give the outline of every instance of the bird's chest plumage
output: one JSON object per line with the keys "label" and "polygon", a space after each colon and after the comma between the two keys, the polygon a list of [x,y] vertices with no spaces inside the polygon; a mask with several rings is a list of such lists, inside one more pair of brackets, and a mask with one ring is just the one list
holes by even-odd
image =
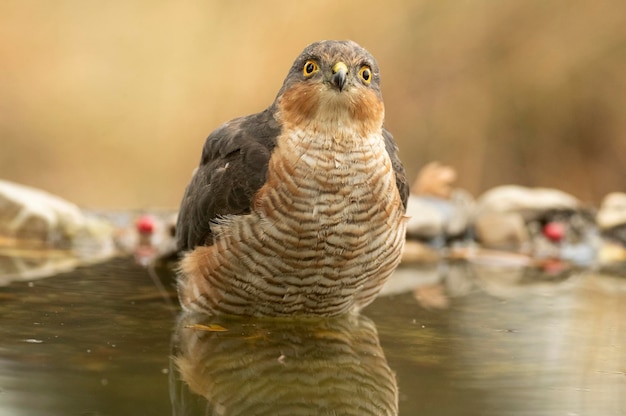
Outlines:
{"label": "bird's chest plumage", "polygon": [[391,225],[395,220],[393,212],[398,210],[400,206],[395,187],[395,178],[382,136],[376,135],[361,137],[349,132],[339,135],[302,131],[292,131],[279,138],[277,147],[269,163],[266,185],[260,191],[255,201],[255,209],[263,219],[260,223],[261,227],[269,228],[288,224],[292,229],[291,235],[298,235],[298,245],[328,251],[327,239],[342,238],[344,249],[349,251],[349,245],[358,246],[372,228]]}
{"label": "bird's chest plumage", "polygon": [[203,309],[221,308],[219,312],[260,315],[286,315],[294,313],[333,315],[357,309],[371,302],[400,260],[405,231],[402,204],[395,182],[395,175],[381,135],[361,137],[353,135],[339,137],[295,130],[280,136],[269,163],[266,183],[255,195],[251,214],[227,218],[214,228],[216,237],[214,245],[207,248],[208,266],[202,275],[209,275],[208,284],[215,295],[215,299],[205,298],[216,305],[202,305]]}

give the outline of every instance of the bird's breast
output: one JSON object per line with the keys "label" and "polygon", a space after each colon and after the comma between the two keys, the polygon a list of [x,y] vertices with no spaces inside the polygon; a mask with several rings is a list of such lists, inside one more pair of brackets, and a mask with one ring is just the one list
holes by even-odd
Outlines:
{"label": "bird's breast", "polygon": [[280,137],[269,163],[267,181],[256,197],[255,208],[269,223],[279,220],[291,222],[299,229],[308,227],[312,229],[329,230],[350,234],[379,223],[384,224],[395,220],[392,213],[398,210],[401,204],[395,183],[395,175],[381,134],[373,134],[363,137],[348,132],[332,135],[317,134],[305,131],[294,131]]}
{"label": "bird's breast", "polygon": [[251,214],[226,217],[213,228],[217,238],[212,246],[198,248],[183,260],[182,269],[188,277],[179,284],[184,305],[189,309],[245,315],[287,315],[295,313],[322,315],[336,315],[361,308],[370,303],[399,262],[404,241],[405,225],[404,210],[395,182],[395,175],[381,135],[340,137],[328,137],[298,131],[280,136],[269,163],[266,182],[255,196]]}

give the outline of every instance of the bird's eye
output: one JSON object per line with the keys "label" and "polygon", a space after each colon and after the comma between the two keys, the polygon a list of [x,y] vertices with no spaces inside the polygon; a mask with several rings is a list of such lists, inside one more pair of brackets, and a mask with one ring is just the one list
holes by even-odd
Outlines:
{"label": "bird's eye", "polygon": [[372,73],[370,67],[366,66],[363,66],[359,71],[359,75],[362,80],[368,85],[371,81],[372,77]]}
{"label": "bird's eye", "polygon": [[310,76],[319,70],[319,68],[316,62],[309,60],[304,64],[303,71],[304,76]]}

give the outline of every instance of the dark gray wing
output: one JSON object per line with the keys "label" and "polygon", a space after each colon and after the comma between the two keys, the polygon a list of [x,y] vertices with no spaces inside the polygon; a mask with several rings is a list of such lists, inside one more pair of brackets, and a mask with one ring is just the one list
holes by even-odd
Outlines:
{"label": "dark gray wing", "polygon": [[271,108],[260,113],[235,119],[226,123],[210,134],[204,145],[200,164],[186,189],[179,211],[176,229],[177,249],[188,250],[200,245],[209,245],[214,242],[210,223],[221,216],[246,214],[250,212],[252,197],[265,182],[269,158],[275,146],[277,137],[280,133],[280,127],[274,118]]}
{"label": "dark gray wing", "polygon": [[383,127],[383,136],[385,140],[385,146],[391,160],[396,177],[396,183],[402,202],[404,209],[406,210],[409,193],[409,185],[406,178],[406,173],[403,165],[398,155],[398,148],[394,142],[392,134]]}

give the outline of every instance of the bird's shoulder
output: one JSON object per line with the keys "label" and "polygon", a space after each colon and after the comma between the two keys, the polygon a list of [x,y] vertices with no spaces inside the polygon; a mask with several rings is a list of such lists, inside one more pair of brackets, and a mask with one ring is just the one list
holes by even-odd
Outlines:
{"label": "bird's shoulder", "polygon": [[262,112],[234,119],[223,124],[209,135],[203,147],[200,163],[187,187],[180,207],[177,225],[177,243],[179,250],[187,250],[199,245],[212,244],[211,223],[220,217],[245,214],[250,211],[252,197],[265,182],[269,160],[281,129],[270,108]]}

